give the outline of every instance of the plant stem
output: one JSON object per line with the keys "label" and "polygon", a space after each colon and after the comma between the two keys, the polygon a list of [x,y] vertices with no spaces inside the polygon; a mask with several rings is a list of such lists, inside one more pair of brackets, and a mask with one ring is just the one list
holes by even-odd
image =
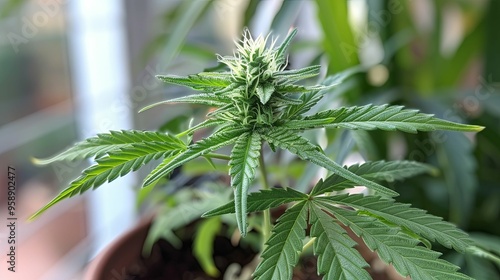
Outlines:
{"label": "plant stem", "polygon": [[221,154],[213,153],[209,153],[205,155],[206,157],[211,158],[224,160],[228,160],[229,161],[231,159],[230,156],[225,155]]}
{"label": "plant stem", "polygon": [[309,247],[313,245],[313,244],[316,239],[316,237],[314,237],[310,239],[303,247],[302,252],[303,252],[309,248]]}
{"label": "plant stem", "polygon": [[[270,209],[267,209],[263,211],[263,222],[262,229],[264,245],[266,243],[271,234],[271,220]],[[261,148],[261,150],[259,160],[259,164],[260,176],[262,187],[265,190],[269,190],[270,188],[267,176],[266,168],[265,166],[263,148]]]}

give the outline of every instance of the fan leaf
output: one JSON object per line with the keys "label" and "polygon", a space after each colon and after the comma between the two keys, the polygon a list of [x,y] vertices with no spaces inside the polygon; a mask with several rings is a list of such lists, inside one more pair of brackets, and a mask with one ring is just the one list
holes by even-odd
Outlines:
{"label": "fan leaf", "polygon": [[328,157],[322,152],[320,151],[318,147],[312,144],[306,139],[302,137],[295,132],[285,128],[280,127],[276,127],[264,133],[261,133],[263,138],[270,143],[276,146],[287,150],[303,159],[307,160],[317,165],[325,168],[334,173],[347,179],[352,182],[357,183],[385,195],[392,196],[396,196],[399,194],[394,191],[357,175],[339,165]]}
{"label": "fan leaf", "polygon": [[306,92],[299,97],[303,104],[297,105],[289,106],[285,114],[284,113],[284,118],[291,119],[301,115],[302,114],[307,112],[323,98],[323,95],[328,93],[329,90],[338,85],[352,75],[362,71],[362,67],[355,66],[357,67],[352,67],[336,74],[328,77],[322,82],[322,88],[304,88],[304,90],[298,90],[298,92]]}
{"label": "fan leaf", "polygon": [[[383,161],[376,161],[374,162],[369,162],[359,165],[357,164],[346,167],[349,171],[359,176],[369,180],[391,182],[408,178],[424,173],[431,173],[436,172],[436,169],[432,166],[412,161],[393,161],[389,162]],[[338,191],[356,186],[356,184],[340,176],[333,174],[324,180],[320,180],[316,185],[311,192],[312,197],[313,196],[332,191]]]}
{"label": "fan leaf", "polygon": [[435,241],[448,248],[452,248],[459,252],[464,253],[468,247],[473,246],[473,241],[469,238],[467,234],[452,224],[442,220],[442,218],[428,214],[423,209],[411,208],[409,204],[398,203],[388,199],[374,196],[352,195],[338,195],[330,197],[318,197],[315,199],[323,200],[351,207],[355,209],[369,212],[371,217],[377,217],[382,220],[390,222],[431,241]]}
{"label": "fan leaf", "polygon": [[287,59],[285,53],[286,55],[286,50],[287,50],[292,40],[295,36],[297,32],[297,29],[293,29],[287,36],[279,47],[278,47],[276,56],[277,58],[277,64],[285,64]]}
{"label": "fan leaf", "polygon": [[184,149],[186,146],[181,140],[171,135],[159,132],[130,130],[124,130],[120,131],[111,131],[108,133],[97,134],[96,136],[77,143],[65,151],[50,158],[44,159],[33,159],[34,163],[40,165],[44,165],[59,161],[71,161],[93,157],[99,158],[110,152],[129,146],[134,143],[153,142],[164,142],[172,146],[173,149]]}
{"label": "fan leaf", "polygon": [[316,237],[313,247],[314,254],[318,256],[317,264],[318,270],[318,274],[324,275],[323,279],[339,280],[362,279],[370,280],[371,278],[367,271],[363,268],[369,266],[357,250],[353,248],[357,243],[350,238],[345,230],[333,220],[333,218],[327,214],[319,207],[313,203],[310,208],[311,237]]}
{"label": "fan leaf", "polygon": [[317,91],[312,91],[314,92],[305,93],[300,96],[299,100],[301,100],[303,104],[293,105],[289,106],[286,111],[284,118],[289,119],[291,119],[304,113],[308,111],[315,105],[324,97],[320,93],[319,95]]}
{"label": "fan leaf", "polygon": [[438,257],[442,254],[434,251],[422,246],[418,246],[419,241],[401,232],[396,228],[389,228],[381,222],[374,218],[366,216],[359,216],[355,212],[329,205],[323,205],[341,222],[352,230],[357,236],[361,237],[370,250],[375,251],[385,263],[392,264],[398,273],[404,277],[410,276],[413,280],[442,279],[473,279],[456,271],[460,268]]}
{"label": "fan leaf", "polygon": [[379,129],[389,131],[393,131],[398,130],[409,133],[415,133],[419,131],[450,130],[461,131],[469,131],[473,132],[482,130],[484,127],[478,126],[455,123],[433,117],[433,115],[421,113],[417,110],[409,109],[403,109],[403,106],[375,105],[367,105],[365,106],[343,107],[338,109],[325,111],[315,115],[303,118],[306,120],[312,120],[319,117],[323,118],[327,116],[335,118],[334,122],[325,126],[328,128],[338,128],[357,129],[370,130]]}
{"label": "fan leaf", "polygon": [[236,142],[231,153],[231,159],[229,162],[230,169],[231,185],[234,190],[234,202],[236,213],[237,224],[242,236],[246,236],[247,228],[246,220],[247,214],[247,199],[248,191],[255,176],[255,170],[258,166],[262,139],[258,133],[249,132],[241,135]]}
{"label": "fan leaf", "polygon": [[176,168],[198,157],[216,150],[220,148],[234,143],[242,133],[246,132],[247,128],[243,127],[236,127],[232,126],[230,127],[225,127],[212,135],[197,142],[191,145],[183,152],[178,155],[168,164],[159,169],[155,169],[143,182],[143,187],[147,186],[164,177],[171,173]]}
{"label": "fan leaf", "polygon": [[209,92],[224,88],[230,85],[231,83],[230,75],[221,76],[213,75],[205,75],[202,73],[200,74],[191,75],[187,76],[167,75],[158,75],[156,76],[158,79],[167,83],[179,85],[189,87],[195,90]]}
{"label": "fan leaf", "polygon": [[321,67],[320,65],[313,65],[315,66],[311,66],[304,68],[291,70],[287,70],[279,72],[274,73],[274,78],[282,79],[287,82],[293,82],[298,81],[312,77],[316,76],[319,74]]}
{"label": "fan leaf", "polygon": [[64,190],[46,205],[29,218],[34,219],[51,207],[62,200],[85,192],[90,189],[95,189],[107,182],[111,182],[119,177],[123,176],[132,171],[136,171],[145,164],[154,159],[158,159],[162,157],[168,157],[180,151],[168,143],[162,142],[148,142],[144,143],[136,143],[131,146],[123,148],[117,151],[111,152],[106,156],[96,160],[97,164],[91,166],[83,171],[81,176],[72,181],[69,187]]}
{"label": "fan leaf", "polygon": [[158,102],[147,106],[141,109],[139,112],[143,112],[159,105],[171,104],[178,103],[197,104],[209,106],[214,107],[221,107],[230,103],[231,100],[220,95],[201,93],[203,94],[195,94],[187,96],[172,99]]}
{"label": "fan leaf", "polygon": [[299,254],[302,250],[303,244],[303,240],[305,237],[305,229],[307,228],[308,202],[304,201],[299,203],[288,209],[278,220],[269,239],[266,243],[267,246],[261,255],[262,261],[257,267],[254,273],[255,279],[292,279],[293,267],[299,262]]}

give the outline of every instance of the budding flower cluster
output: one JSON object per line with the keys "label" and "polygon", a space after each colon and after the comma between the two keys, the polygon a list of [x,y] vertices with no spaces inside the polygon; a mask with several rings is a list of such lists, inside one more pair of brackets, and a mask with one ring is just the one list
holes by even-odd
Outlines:
{"label": "budding flower cluster", "polygon": [[283,70],[286,66],[286,60],[279,57],[280,53],[274,47],[277,39],[273,39],[267,48],[269,35],[265,37],[259,36],[254,40],[247,28],[243,34],[243,39],[236,43],[237,49],[233,57],[223,57],[219,56],[219,61],[227,65],[231,72],[233,82],[242,86],[240,88],[246,99],[250,99],[255,96],[258,97],[261,104],[266,104],[274,93],[277,82],[274,78],[274,74]]}

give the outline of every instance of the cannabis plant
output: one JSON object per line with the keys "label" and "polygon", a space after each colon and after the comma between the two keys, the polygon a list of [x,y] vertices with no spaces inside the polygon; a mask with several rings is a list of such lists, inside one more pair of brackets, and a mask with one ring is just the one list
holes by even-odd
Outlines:
{"label": "cannabis plant", "polygon": [[[435,130],[480,131],[483,127],[454,123],[399,106],[373,105],[333,108],[312,114],[311,111],[332,88],[341,82],[347,75],[338,75],[327,79],[324,84],[310,87],[298,84],[301,80],[319,75],[320,66],[312,66],[296,70],[288,70],[286,51],[296,33],[295,29],[276,47],[276,41],[260,36],[254,40],[246,30],[233,56],[219,56],[218,61],[226,66],[226,72],[204,72],[190,76],[160,75],[159,79],[168,83],[189,87],[199,93],[154,104],[144,109],[161,104],[183,103],[200,104],[213,108],[204,121],[177,135],[151,131],[113,131],[88,139],[49,159],[36,161],[42,165],[57,161],[95,157],[95,164],[88,168],[54,199],[33,216],[37,216],[59,201],[98,187],[139,168],[152,160],[163,160],[143,181],[143,187],[154,185],[177,168],[199,157],[228,161],[231,186],[234,192],[234,200],[204,214],[205,217],[234,213],[241,236],[247,235],[247,215],[251,212],[263,212],[262,236],[266,242],[260,256],[261,260],[253,275],[257,279],[291,279],[303,248],[311,245],[317,258],[317,273],[323,275],[324,279],[371,279],[366,269],[368,264],[354,247],[356,243],[347,233],[347,228],[355,234],[386,263],[392,264],[399,274],[416,279],[470,279],[457,271],[459,267],[439,258],[441,254],[430,249],[433,241],[464,254],[473,245],[467,234],[440,218],[394,200],[398,193],[380,183],[387,181],[399,180],[434,170],[429,165],[410,161],[379,161],[344,167],[327,156],[320,147],[302,135],[303,131],[315,129],[349,129],[399,131],[410,133]],[[270,188],[263,154],[268,146],[272,152],[285,150],[330,172],[330,176],[317,182],[307,194],[292,188]],[[270,209],[287,204],[287,210],[275,221],[271,221]],[[213,134],[193,142],[193,134],[199,130],[212,128]],[[259,191],[249,193],[258,169],[261,180]],[[369,190],[367,195],[349,193],[349,188],[364,186]],[[224,146],[233,146],[229,154],[215,153]],[[307,234],[310,238],[304,246]]]}

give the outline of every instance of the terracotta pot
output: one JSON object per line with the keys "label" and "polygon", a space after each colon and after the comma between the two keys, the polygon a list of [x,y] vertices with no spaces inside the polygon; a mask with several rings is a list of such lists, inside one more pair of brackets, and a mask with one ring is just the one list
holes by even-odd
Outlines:
{"label": "terracotta pot", "polygon": [[145,220],[129,231],[114,241],[91,261],[85,273],[84,280],[121,280],[126,279],[126,270],[131,267],[138,266],[144,242],[150,227],[152,219],[150,218]]}
{"label": "terracotta pot", "polygon": [[[152,222],[152,217],[148,218],[113,242],[90,263],[85,273],[84,280],[124,280],[129,279],[127,272],[139,270],[143,261],[141,257],[144,242],[146,238]],[[358,249],[363,256],[372,266],[368,271],[374,279],[404,279],[396,273],[393,267],[385,264],[363,244],[362,240],[357,237],[347,228],[346,229],[351,237],[358,242]],[[298,279],[321,279],[316,274],[316,262],[315,258],[310,258],[314,260],[308,270],[305,266],[297,273]],[[238,270],[236,274],[240,273],[239,268]]]}

